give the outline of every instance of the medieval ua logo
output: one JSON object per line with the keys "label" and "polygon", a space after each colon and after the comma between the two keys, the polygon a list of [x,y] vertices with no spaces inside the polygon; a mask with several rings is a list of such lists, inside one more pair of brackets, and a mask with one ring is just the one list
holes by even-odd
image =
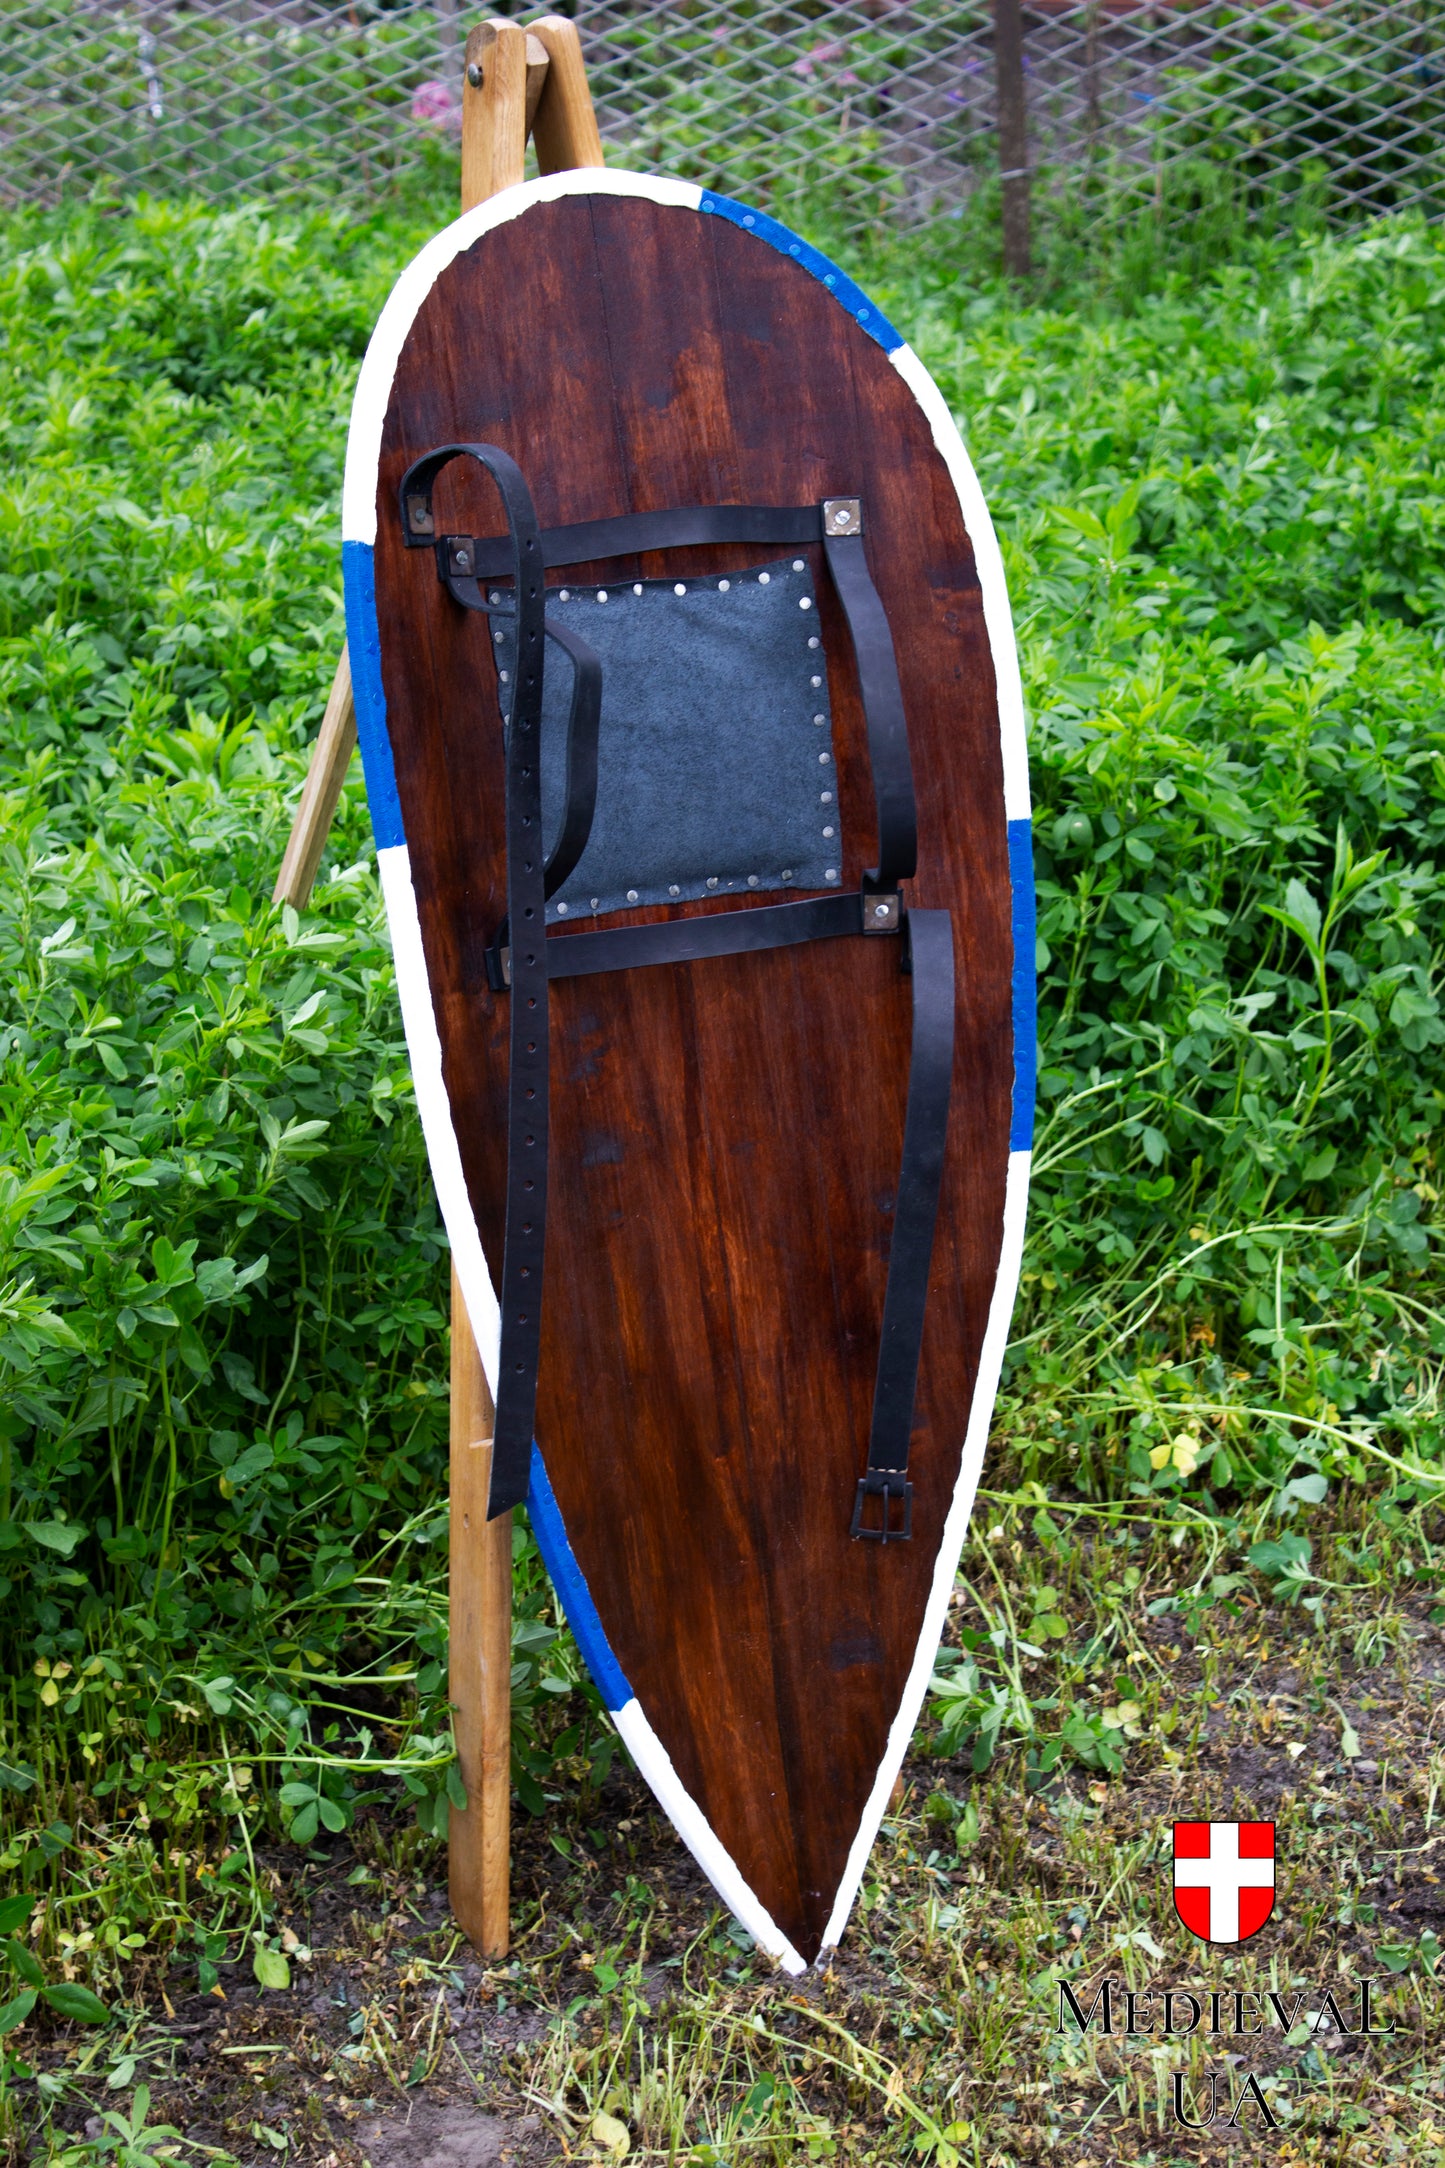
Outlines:
{"label": "medieval ua logo", "polygon": [[1267,1922],[1274,1908],[1276,1835],[1275,1824],[1265,1822],[1175,1822],[1173,1856],[1174,1905],[1180,1921],[1199,1939],[1216,1944],[1237,1944],[1251,1937]]}

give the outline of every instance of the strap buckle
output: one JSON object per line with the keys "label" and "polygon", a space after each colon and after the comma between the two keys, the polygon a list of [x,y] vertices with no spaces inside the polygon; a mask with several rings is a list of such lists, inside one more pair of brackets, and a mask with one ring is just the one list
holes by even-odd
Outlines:
{"label": "strap buckle", "polygon": [[[850,1532],[852,1538],[883,1542],[911,1540],[913,1486],[902,1470],[870,1469],[858,1481]],[[881,1500],[881,1518],[876,1525],[864,1525],[865,1497],[878,1496]],[[894,1519],[895,1499],[901,1510],[901,1524]]]}

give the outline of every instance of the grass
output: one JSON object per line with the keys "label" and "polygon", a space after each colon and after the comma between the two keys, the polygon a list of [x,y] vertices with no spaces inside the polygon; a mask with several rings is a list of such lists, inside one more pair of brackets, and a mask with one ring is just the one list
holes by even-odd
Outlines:
{"label": "grass", "polygon": [[[102,2046],[47,2042],[37,2062],[57,2120],[81,2123],[145,2076],[156,2114],[187,2133],[195,2154],[375,2157],[378,2126],[480,2099],[509,2120],[520,2161],[586,2157],[599,2114],[625,2126],[633,2158],[663,2161],[1190,2161],[1215,2159],[1215,2144],[1173,2123],[1173,2072],[1182,2073],[1187,2113],[1201,2115],[1212,2071],[1232,2098],[1253,2073],[1278,2130],[1272,2135],[1252,2097],[1240,2117],[1246,2136],[1295,2161],[1438,2161],[1445,2146],[1444,2048],[1437,1984],[1445,1904],[1438,1869],[1445,1813],[1438,1543],[1361,1495],[1342,1500],[1319,1561],[1333,1592],[1323,1619],[1247,1577],[1219,1595],[1215,1543],[1120,1506],[1072,1516],[1068,1532],[1040,1533],[1033,1500],[987,1497],[964,1559],[950,1647],[976,1628],[995,1634],[1032,1710],[1079,1703],[1115,1731],[1125,1768],[1030,1769],[1022,1745],[980,1774],[937,1720],[921,1736],[870,1866],[854,1927],[830,1973],[799,1986],[776,1977],[718,1907],[633,1778],[613,1776],[600,1804],[575,1794],[518,1832],[514,1956],[484,1969],[447,1924],[436,1855],[383,1817],[316,1856],[268,1850],[259,1865],[295,1969],[294,1991],[270,1996],[227,1967],[224,2000],[198,1993],[188,1968],[154,1969]],[[1279,1822],[1279,1921],[1238,1954],[1203,1952],[1171,1916],[1168,1861],[1170,1821],[1214,1814]],[[1162,2036],[1164,1989],[1200,2002],[1243,1995],[1252,2037]],[[1059,1987],[1086,2013],[1104,1980],[1137,1995],[1138,2035],[1078,2033]],[[1042,1609],[1067,1627],[1027,1652],[1008,1622]],[[1359,2027],[1362,1982],[1372,1983],[1368,2038]]]}
{"label": "grass", "polygon": [[[485,1975],[438,1911],[452,1762],[445,1694],[445,1258],[412,1103],[359,779],[349,785],[311,910],[273,911],[268,894],[341,632],[334,528],[349,387],[375,310],[422,224],[154,205],[11,219],[3,229],[0,857],[0,1574],[0,1862],[6,2141],[81,2158],[348,2153],[374,2102],[473,2096],[537,2122],[519,2141],[538,2160],[588,2150],[598,2114],[624,2124],[641,2157],[996,2160],[1208,2157],[1209,2137],[1157,2123],[1162,2045],[1054,2033],[1059,1980],[1269,1985],[1306,1994],[1375,1971],[1400,2031],[1381,2041],[1271,2040],[1248,2056],[1299,2158],[1433,2161],[1437,1935],[1440,1409],[1438,868],[1445,817],[1445,577],[1439,509],[1445,249],[1420,225],[1251,245],[1198,279],[1078,276],[1029,301],[930,247],[859,241],[850,261],[924,353],[959,415],[1002,530],[1030,700],[1040,898],[1042,1109],[1029,1249],[989,1476],[920,1750],[837,1967],[798,1997],[762,1974],[623,1769],[524,1533],[517,1542],[518,1959]],[[1234,1805],[1281,1822],[1281,1923],[1223,1966],[1197,1966],[1162,1887],[1167,1821]]]}

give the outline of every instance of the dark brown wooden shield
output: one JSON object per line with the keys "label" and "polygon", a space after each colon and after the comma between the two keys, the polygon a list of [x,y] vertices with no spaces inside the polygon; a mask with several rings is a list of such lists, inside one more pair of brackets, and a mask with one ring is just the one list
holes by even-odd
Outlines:
{"label": "dark brown wooden shield", "polygon": [[[999,554],[972,471],[937,391],[887,320],[836,269],[767,218],[687,185],[596,171],[529,184],[486,203],[433,241],[400,280],[374,336],[357,392],[345,484],[346,599],[360,731],[419,1101],[457,1267],[484,1357],[494,1363],[506,1161],[507,997],[490,991],[483,955],[505,909],[503,746],[487,621],[456,607],[424,552],[403,549],[396,489],[412,460],[449,441],[491,442],[520,463],[544,527],[677,506],[865,500],[868,560],[894,632],[916,779],[921,849],[908,902],[952,913],[958,991],[954,1095],[912,1437],[913,1539],[886,1545],[849,1539],[853,1493],[865,1459],[908,1076],[910,996],[895,941],[843,940],[562,981],[552,988],[551,1180],[532,1517],[560,1595],[625,1742],[704,1869],[759,1943],[794,1970],[838,1941],[927,1685],[981,1461],[1018,1269],[1032,1101],[1032,913],[1021,705]],[[876,839],[868,753],[850,645],[819,548],[811,548],[837,751],[845,887],[858,885]],[[757,546],[730,545],[568,570],[572,582],[724,573],[758,561]],[[438,482],[438,526],[481,535],[500,525],[485,476],[458,464]],[[612,924],[731,908],[700,901],[622,914]]]}

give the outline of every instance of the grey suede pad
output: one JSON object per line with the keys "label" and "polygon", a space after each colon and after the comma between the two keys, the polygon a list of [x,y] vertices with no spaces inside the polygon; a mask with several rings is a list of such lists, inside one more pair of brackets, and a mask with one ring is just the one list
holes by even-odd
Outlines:
{"label": "grey suede pad", "polygon": [[[725,576],[548,590],[548,612],[594,648],[603,670],[596,810],[585,855],[548,908],[548,921],[717,894],[837,885],[842,848],[827,677],[811,577],[803,560],[788,559]],[[572,669],[564,649],[546,642],[542,752],[544,837],[549,851],[561,826]],[[508,621],[492,619],[503,706],[509,706],[514,636]]]}

